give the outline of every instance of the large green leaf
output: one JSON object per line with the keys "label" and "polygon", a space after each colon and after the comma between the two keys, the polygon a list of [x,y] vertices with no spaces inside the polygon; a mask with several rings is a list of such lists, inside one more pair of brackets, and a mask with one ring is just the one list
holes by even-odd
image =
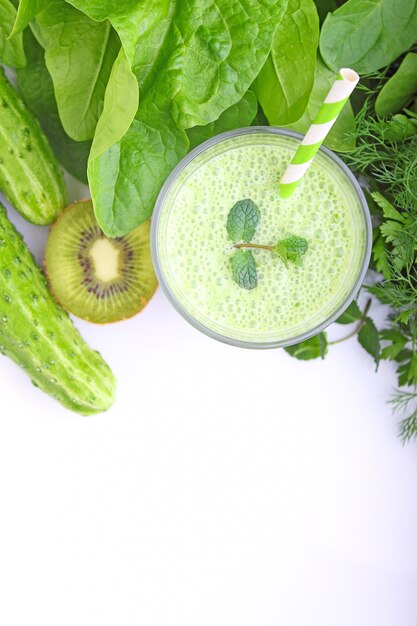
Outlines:
{"label": "large green leaf", "polygon": [[320,39],[320,52],[326,64],[336,72],[342,67],[351,67],[360,73],[367,73],[372,72],[391,63],[401,54],[409,49],[417,40],[417,0],[349,0],[333,13],[328,15],[322,27]]}
{"label": "large green leaf", "polygon": [[105,94],[103,110],[96,128],[91,154],[91,159],[95,159],[99,156],[125,135],[137,111],[139,103],[139,94],[138,83],[131,69],[123,48],[121,48],[112,68]]}
{"label": "large green leaf", "polygon": [[384,117],[398,112],[407,105],[417,92],[417,53],[408,53],[404,58],[395,74],[388,80],[379,93],[375,102],[375,111],[379,116]]}
{"label": "large green leaf", "polygon": [[188,138],[190,142],[190,148],[192,149],[208,139],[218,134],[231,130],[251,125],[257,113],[258,109],[257,100],[253,92],[248,91],[239,102],[231,106],[222,113],[218,119],[203,126],[195,126],[187,131]]}
{"label": "large green leaf", "polygon": [[302,116],[307,106],[314,82],[317,49],[319,37],[319,24],[317,11],[313,0],[289,0],[286,10],[276,30],[271,52],[253,85],[253,89],[270,124],[275,125],[286,125],[294,122]]}
{"label": "large green leaf", "polygon": [[17,68],[24,67],[26,63],[26,59],[23,44],[22,34],[18,34],[9,38],[11,32],[16,18],[16,9],[10,0],[0,0],[0,63],[12,67]]}
{"label": "large green leaf", "polygon": [[35,39],[29,30],[24,33],[25,47],[28,59],[27,66],[17,71],[17,76],[19,91],[25,102],[38,119],[58,159],[68,172],[83,182],[87,183],[87,162],[91,144],[91,141],[76,142],[69,138],[62,127],[55,99],[52,80],[45,64],[44,51]]}
{"label": "large green leaf", "polygon": [[[293,130],[305,134],[311,124],[324,100],[331,86],[336,78],[336,74],[327,68],[318,55],[317,60],[315,81],[307,109],[301,119],[287,127]],[[347,152],[353,149],[355,145],[355,140],[353,135],[355,127],[355,121],[353,112],[350,103],[347,102],[330,132],[324,141],[324,145],[336,151],[343,152]]]}
{"label": "large green leaf", "polygon": [[37,14],[45,8],[52,0],[20,0],[18,7],[16,19],[13,28],[12,35],[19,33],[24,30],[29,23],[34,19]]}
{"label": "large green leaf", "polygon": [[62,0],[52,0],[44,10],[36,16],[45,46],[45,56],[47,67],[52,77],[59,112],[65,130],[70,137],[78,141],[88,140],[93,137],[96,125],[103,108],[104,94],[113,64],[117,56],[120,46],[118,37],[108,22],[97,23]]}
{"label": "large green leaf", "polygon": [[144,109],[133,121],[127,133],[100,156],[89,161],[88,172],[91,194],[94,199],[97,218],[104,232],[109,236],[119,236],[132,230],[150,216],[161,185],[178,162],[188,151],[188,140],[185,132],[177,127],[168,113],[164,113],[156,107]]}
{"label": "large green leaf", "polygon": [[68,0],[68,2],[94,20],[99,21],[108,20],[118,33],[127,58],[138,80],[140,86],[153,65],[160,51],[171,22],[175,3],[171,0],[154,0],[150,2],[141,2],[129,0],[103,0],[99,2],[92,0]]}
{"label": "large green leaf", "polygon": [[[157,54],[150,55],[150,40],[146,39],[143,49],[140,40],[135,41],[134,68],[139,71],[140,103],[139,110],[126,135],[100,155],[89,161],[89,180],[97,218],[107,235],[116,236],[124,234],[149,217],[161,186],[172,169],[188,150],[188,140],[185,130],[197,125],[205,125],[217,119],[228,108],[240,101],[266,60],[276,26],[285,7],[285,0],[192,0],[186,3],[171,3],[164,23],[165,35],[160,42]],[[122,33],[112,16],[112,23],[117,28],[126,53],[126,30]],[[79,7],[93,4],[76,0]],[[151,28],[146,32],[153,36],[155,30]],[[131,52],[126,56],[131,61]],[[143,6],[137,9],[143,13]]]}

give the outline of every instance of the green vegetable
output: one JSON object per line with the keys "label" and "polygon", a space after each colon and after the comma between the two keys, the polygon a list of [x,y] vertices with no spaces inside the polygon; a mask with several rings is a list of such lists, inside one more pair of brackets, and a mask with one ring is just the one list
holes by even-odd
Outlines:
{"label": "green vegetable", "polygon": [[373,358],[376,364],[377,369],[378,368],[380,357],[380,345],[379,334],[377,329],[373,321],[370,317],[366,317],[362,326],[358,333],[358,341],[362,346]]}
{"label": "green vegetable", "polygon": [[16,9],[10,0],[0,0],[0,63],[16,68],[24,67],[26,63],[26,59],[23,44],[22,34],[19,34],[9,38],[16,16]]}
{"label": "green vegetable", "polygon": [[6,78],[0,67],[0,132],[1,136],[0,153],[0,188],[6,197],[25,218],[36,224],[48,224],[54,221],[65,205],[65,186],[62,173],[47,140],[38,123],[20,99]]}
{"label": "green vegetable", "polygon": [[239,201],[233,206],[228,215],[226,228],[230,239],[234,241],[244,241],[249,242],[253,237],[260,219],[260,211],[256,204],[250,199],[245,199]]}
{"label": "green vegetable", "polygon": [[395,74],[392,76],[382,88],[375,101],[375,113],[382,117],[398,112],[410,102],[417,92],[417,53],[408,53],[404,58]]}
{"label": "green vegetable", "polygon": [[[151,44],[155,45],[155,33],[161,34],[154,21],[156,9],[149,14],[150,29],[145,29],[143,42],[136,46],[139,33],[126,24],[126,15],[109,16],[118,31],[127,57],[137,77],[141,94],[139,109],[127,133],[100,155],[91,154],[88,175],[97,218],[104,232],[110,236],[121,235],[131,230],[150,216],[160,187],[172,169],[188,150],[188,139],[185,131],[196,125],[205,125],[217,119],[227,109],[241,100],[266,60],[277,22],[285,6],[284,0],[232,0],[193,0],[191,8],[185,3],[169,3],[163,23],[167,29],[165,35],[158,39],[159,50],[157,54]],[[87,9],[91,14],[104,11],[108,4],[98,9],[92,9],[94,3],[80,1],[73,4]],[[133,23],[139,23],[131,6],[129,13]],[[139,17],[143,17],[144,5],[135,8]]]}
{"label": "green vegetable", "polygon": [[358,126],[356,133],[357,143],[355,150],[346,156],[347,163],[359,172],[368,172],[372,177],[384,190],[384,194],[396,199],[394,204],[400,208],[406,209],[415,205],[417,194],[416,162],[417,140],[417,133],[401,141],[398,133],[392,140],[392,120],[388,121],[375,119],[363,109],[357,118]]}
{"label": "green vegetable", "polygon": [[241,287],[245,289],[250,290],[257,287],[258,282],[257,275],[256,264],[252,251],[239,249],[230,258],[234,281]]}
{"label": "green vegetable", "polygon": [[28,60],[26,67],[17,71],[17,79],[20,94],[28,107],[37,118],[58,159],[67,171],[82,182],[87,183],[87,162],[91,145],[91,141],[76,142],[68,137],[63,128],[58,111],[55,98],[52,80],[46,67],[43,50],[29,30],[24,33],[25,48]]}
{"label": "green vegetable", "polygon": [[192,149],[208,139],[220,133],[242,127],[250,126],[254,121],[257,114],[258,106],[256,98],[252,91],[248,91],[239,102],[233,105],[224,111],[217,120],[202,126],[195,126],[187,131],[188,139],[190,143],[190,149]]}
{"label": "green vegetable", "polygon": [[47,288],[45,279],[35,264],[31,254],[13,225],[9,222],[4,208],[0,206],[0,351],[12,359],[26,371],[33,383],[71,410],[84,415],[102,412],[109,408],[114,401],[115,381],[111,371],[100,355],[85,344],[69,318],[55,302]]}
{"label": "green vegetable", "polygon": [[[318,55],[314,85],[307,108],[302,117],[295,123],[287,127],[293,130],[305,134],[310,126],[323,102],[331,86],[336,78],[336,74],[329,70]],[[353,149],[355,145],[354,131],[355,127],[355,121],[353,112],[350,103],[347,102],[329,133],[323,143],[327,147],[340,152],[347,152]]]}
{"label": "green vegetable", "polygon": [[52,1],[50,0],[20,0],[18,5],[17,14],[13,28],[12,33],[13,36],[23,31],[34,18],[40,12]]}
{"label": "green vegetable", "polygon": [[319,27],[317,11],[313,0],[289,0],[286,10],[277,28],[270,53],[265,64],[254,83],[253,89],[270,124],[277,125],[286,125],[297,121],[303,114],[307,106],[314,82],[317,49],[319,36]]}
{"label": "green vegetable", "polygon": [[359,73],[370,73],[391,63],[401,54],[409,49],[417,40],[417,0],[349,0],[333,13],[328,15],[322,27],[320,38],[320,52],[325,62],[332,70],[337,71],[342,67],[351,67]]}
{"label": "green vegetable", "polygon": [[336,321],[337,323],[342,324],[348,324],[352,323],[361,319],[362,313],[356,301],[357,300],[353,300],[349,306],[344,312]]}
{"label": "green vegetable", "polygon": [[141,86],[151,67],[157,60],[161,44],[166,36],[173,16],[173,0],[160,0],[150,3],[141,3],[130,0],[102,0],[98,3],[94,0],[68,0],[70,4],[82,11],[92,19],[99,22],[108,20],[119,35],[123,47],[127,58]]}
{"label": "green vegetable", "polygon": [[365,311],[356,332],[362,345],[373,357],[377,364],[379,359],[388,359],[396,363],[399,388],[392,400],[393,410],[401,416],[400,435],[404,442],[417,435],[417,277],[416,273],[417,251],[417,137],[413,111],[406,110],[388,119],[375,118],[374,104],[385,83],[385,71],[381,76],[374,78],[367,90],[368,95],[364,105],[357,115],[357,147],[345,157],[349,165],[361,173],[366,184],[374,190],[371,197],[375,222],[373,252],[375,267],[382,275],[381,280],[367,289],[383,303],[388,306],[390,312],[385,327],[379,333]]}
{"label": "green vegetable", "polygon": [[[89,157],[88,173],[90,178],[100,174],[100,169],[105,164],[113,146],[118,146],[117,142],[121,139],[129,129],[130,124],[136,113],[139,99],[138,84],[136,78],[132,72],[123,49],[121,49],[114,63],[106,89],[103,111],[99,119]],[[108,217],[109,223],[113,223],[114,215]],[[113,179],[109,179],[112,185]]]}
{"label": "green vegetable", "polygon": [[294,345],[286,347],[285,351],[292,356],[300,360],[310,360],[321,357],[323,360],[326,355],[328,348],[327,335],[323,332],[321,332],[316,335],[304,341]]}
{"label": "green vegetable", "polygon": [[380,332],[380,338],[383,343],[387,342],[384,346],[381,351],[381,358],[389,360],[396,360],[406,347],[407,342],[407,338],[401,331],[394,328],[384,329]]}
{"label": "green vegetable", "polygon": [[63,126],[67,134],[74,140],[81,141],[92,139],[98,120],[103,108],[104,94],[113,64],[119,51],[120,41],[108,22],[97,23],[75,9],[63,0],[52,0],[43,11],[38,14],[36,18],[43,38],[46,64],[53,80],[56,99]]}

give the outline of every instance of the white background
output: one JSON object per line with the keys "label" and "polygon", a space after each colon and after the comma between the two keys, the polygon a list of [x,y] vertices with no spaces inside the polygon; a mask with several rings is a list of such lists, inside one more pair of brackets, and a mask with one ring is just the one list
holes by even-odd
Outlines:
{"label": "white background", "polygon": [[[86,418],[71,414],[32,386],[22,371],[9,360],[0,358],[0,625],[14,626],[417,626],[417,444],[400,445],[396,421],[386,403],[396,382],[392,365],[383,362],[378,372],[355,340],[333,347],[325,361],[303,363],[292,359],[282,351],[248,351],[223,345],[205,337],[182,320],[159,291],[143,313],[131,321],[103,327],[75,321],[85,338],[106,357],[119,379],[117,404],[106,414]],[[22,231],[40,262],[47,230],[30,226],[10,210],[12,219]],[[342,336],[350,327],[333,326],[331,336]],[[80,197],[86,192],[73,185],[74,195]]]}

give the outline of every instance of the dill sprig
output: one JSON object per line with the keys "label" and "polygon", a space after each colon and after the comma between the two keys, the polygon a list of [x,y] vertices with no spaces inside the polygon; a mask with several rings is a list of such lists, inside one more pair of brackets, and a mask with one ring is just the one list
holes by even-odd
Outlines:
{"label": "dill sprig", "polygon": [[345,159],[352,168],[358,172],[370,175],[393,201],[395,206],[405,209],[415,208],[417,201],[417,134],[407,135],[412,132],[417,133],[417,117],[400,114],[392,117],[387,120],[375,117],[367,113],[370,108],[371,99],[369,99],[356,118],[357,126],[355,133],[356,146],[353,151],[345,155]]}
{"label": "dill sprig", "polygon": [[400,422],[399,434],[402,441],[406,443],[417,436],[417,389],[415,388],[411,391],[405,391],[397,388],[395,395],[390,402],[394,413],[404,416]]}

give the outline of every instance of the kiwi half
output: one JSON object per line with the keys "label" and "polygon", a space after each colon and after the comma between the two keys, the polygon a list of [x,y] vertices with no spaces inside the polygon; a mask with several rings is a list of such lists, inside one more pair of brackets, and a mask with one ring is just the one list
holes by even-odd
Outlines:
{"label": "kiwi half", "polygon": [[150,250],[150,224],[148,220],[126,236],[110,239],[102,232],[96,220],[91,200],[84,200],[71,205],[59,218],[50,231],[46,248],[45,261],[46,271],[51,288],[56,298],[65,309],[79,317],[92,322],[101,323],[113,322],[132,317],[142,310],[156,291],[157,281],[152,264]]}

